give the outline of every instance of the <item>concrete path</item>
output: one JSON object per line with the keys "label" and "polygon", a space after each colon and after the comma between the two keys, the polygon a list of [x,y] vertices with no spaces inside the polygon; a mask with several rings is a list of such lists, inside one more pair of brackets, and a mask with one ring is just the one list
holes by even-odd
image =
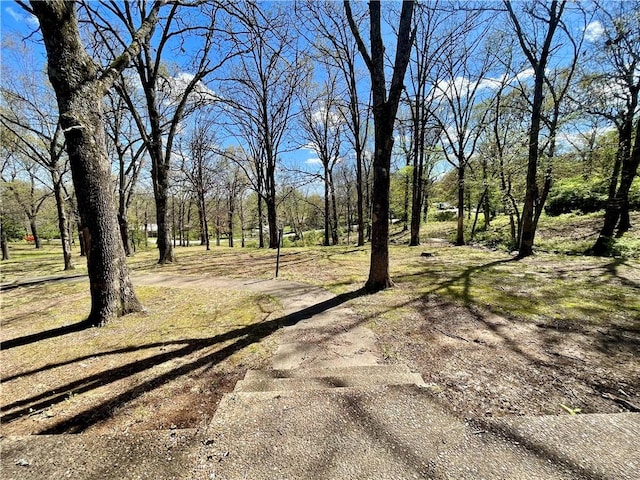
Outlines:
{"label": "concrete path", "polygon": [[592,415],[541,417],[507,417],[499,419],[463,419],[448,412],[418,374],[401,365],[383,366],[373,333],[364,327],[355,312],[344,305],[350,295],[336,297],[317,287],[285,281],[254,281],[154,275],[134,276],[134,283],[194,288],[201,286],[244,289],[273,295],[282,301],[289,324],[276,334],[279,346],[268,371],[249,371],[233,392],[224,397],[212,421],[198,430],[178,430],[104,436],[74,435],[16,437],[2,438],[1,477],[8,480],[28,480],[60,478],[119,480],[124,479],[400,479],[419,478],[452,479],[640,479],[640,414]]}
{"label": "concrete path", "polygon": [[272,368],[277,369],[289,369],[301,367],[336,367],[350,365],[374,365],[382,361],[373,332],[364,326],[353,310],[345,305],[351,295],[336,296],[321,288],[302,283],[280,280],[252,280],[159,275],[142,275],[133,277],[134,284],[195,288],[200,287],[234,289],[263,293],[279,299],[283,306],[285,316],[290,316],[292,325],[284,327],[278,332],[279,347],[272,361]]}

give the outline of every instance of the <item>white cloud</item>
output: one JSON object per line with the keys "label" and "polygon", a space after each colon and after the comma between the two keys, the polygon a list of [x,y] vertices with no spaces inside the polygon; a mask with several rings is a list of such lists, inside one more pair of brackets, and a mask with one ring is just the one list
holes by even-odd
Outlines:
{"label": "white cloud", "polygon": [[530,79],[534,78],[535,74],[535,72],[533,68],[528,68],[518,73],[514,78],[512,82],[516,81],[520,83],[525,82]]}
{"label": "white cloud", "polygon": [[483,79],[479,82],[479,89],[496,89],[500,87],[507,78],[506,73],[500,77],[496,78],[487,77]]}
{"label": "white cloud", "polygon": [[[168,102],[178,103],[186,89],[193,80],[195,76],[192,74],[185,72],[181,72],[172,77],[165,78],[164,89],[168,96]],[[203,82],[198,81],[191,93],[189,99],[194,102],[212,102],[218,99],[218,95],[203,83]]]}
{"label": "white cloud", "polygon": [[306,160],[305,163],[307,165],[322,165],[322,161],[318,157],[314,157]]}
{"label": "white cloud", "polygon": [[596,20],[589,23],[585,28],[585,39],[589,41],[594,42],[598,40],[604,33],[604,28],[600,21]]}

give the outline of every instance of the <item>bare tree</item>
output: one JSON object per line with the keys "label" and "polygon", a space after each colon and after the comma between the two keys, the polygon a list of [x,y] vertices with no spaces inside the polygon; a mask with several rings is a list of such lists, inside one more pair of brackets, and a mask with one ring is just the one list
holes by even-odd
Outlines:
{"label": "bare tree", "polygon": [[[50,187],[56,202],[58,218],[58,226],[61,242],[65,270],[74,269],[71,251],[71,244],[66,207],[66,197],[64,189],[64,178],[69,168],[68,159],[65,153],[64,137],[60,128],[51,86],[40,74],[32,69],[29,56],[22,50],[14,53],[20,58],[13,60],[20,62],[20,71],[9,72],[5,66],[5,77],[9,79],[1,90],[5,108],[0,115],[0,121],[10,133],[15,152],[25,160],[26,169],[34,194],[36,164],[45,169],[50,179]],[[42,202],[32,199],[28,206],[22,201],[29,218],[37,249],[40,245],[35,218]],[[38,179],[43,182],[49,186],[45,179]]]}
{"label": "bare tree", "polygon": [[144,164],[146,145],[141,139],[124,101],[122,97],[111,91],[106,97],[106,130],[108,141],[108,148],[113,151],[111,157],[117,161],[118,180],[117,185],[118,210],[117,217],[124,249],[127,256],[132,255],[132,241],[130,237],[128,215],[136,185]]}
{"label": "bare tree", "polygon": [[324,185],[324,218],[324,246],[330,245],[330,240],[335,246],[338,242],[338,221],[334,177],[334,168],[341,157],[341,148],[344,123],[339,107],[340,105],[339,86],[335,71],[327,70],[321,85],[317,85],[314,92],[313,86],[302,99],[300,122],[305,139],[309,142],[309,146],[317,153],[323,169],[322,178]]}
{"label": "bare tree", "polygon": [[629,191],[637,174],[640,163],[640,117],[639,113],[640,76],[638,72],[640,65],[640,19],[637,14],[640,3],[635,1],[601,5],[599,26],[603,29],[603,35],[596,39],[600,50],[596,57],[601,71],[587,79],[587,93],[590,106],[587,110],[591,113],[605,117],[615,125],[618,135],[618,142],[615,160],[610,180],[604,222],[596,242],[589,252],[598,255],[609,254],[616,226],[619,237],[631,227],[629,215]]}
{"label": "bare tree", "polygon": [[[132,59],[144,96],[144,106],[138,105],[127,88],[130,83],[123,82],[118,84],[118,92],[122,94],[133,114],[151,160],[151,169],[156,205],[156,219],[158,230],[159,263],[174,262],[167,219],[168,205],[169,174],[175,136],[184,118],[201,105],[211,103],[217,96],[202,83],[207,76],[222,66],[234,54],[229,46],[222,45],[229,40],[226,4],[218,3],[195,2],[191,3],[172,2],[165,16],[159,19],[159,32],[152,31],[143,40],[140,52]],[[93,25],[101,46],[114,45],[108,51],[110,58],[117,58],[118,48],[124,46],[135,31],[135,24],[147,16],[147,1],[118,3],[109,2],[106,6],[109,16],[90,2],[85,3],[86,12]],[[183,70],[171,72],[163,60],[172,51],[184,52],[184,45],[188,38],[193,52],[190,56],[190,64],[181,66]],[[113,19],[117,19],[123,27],[121,32]],[[199,45],[193,45],[196,38]]]}
{"label": "bare tree", "polygon": [[209,117],[198,117],[193,126],[186,135],[185,145],[178,139],[178,149],[181,159],[180,169],[186,180],[186,185],[195,198],[199,218],[201,238],[201,245],[205,246],[206,250],[210,250],[209,233],[209,227],[207,215],[207,203],[209,195],[214,186],[215,166],[215,140],[213,132],[214,123]]}
{"label": "bare tree", "polygon": [[88,324],[103,325],[113,318],[142,308],[134,292],[129,273],[116,219],[113,198],[110,186],[110,166],[106,151],[102,99],[124,69],[141,48],[142,40],[148,36],[155,25],[162,2],[154,2],[139,28],[135,28],[131,43],[121,50],[116,59],[100,72],[94,60],[88,54],[81,41],[75,2],[33,1],[30,7],[23,3],[19,3],[38,18],[46,50],[49,78],[57,97],[60,122],[65,138],[80,215],[87,245],[87,261],[92,303]]}
{"label": "bare tree", "polygon": [[[519,204],[516,198],[518,194],[514,190],[518,173],[525,168],[520,160],[522,156],[522,146],[526,144],[526,117],[528,113],[528,105],[518,86],[512,84],[518,80],[509,74],[495,80],[494,94],[489,106],[490,111],[486,119],[487,127],[479,149],[479,154],[481,161],[494,171],[497,178],[502,200],[502,208],[509,217],[511,244],[512,249],[518,249],[522,223]],[[508,45],[502,52],[502,63],[508,73],[512,70],[513,49]]]}
{"label": "bare tree", "polygon": [[[242,198],[247,187],[246,177],[243,171],[235,162],[231,162],[228,158],[220,157],[218,164],[221,179],[223,183],[223,190],[226,196],[227,216],[228,247],[234,247],[234,238],[235,214],[238,207],[242,205]],[[239,221],[243,222],[242,217]],[[243,230],[242,235],[245,235]],[[243,241],[245,236],[242,236]]]}
{"label": "bare tree", "polygon": [[366,149],[370,106],[367,102],[371,95],[365,94],[366,102],[361,101],[361,75],[357,63],[358,46],[353,37],[349,35],[349,24],[339,10],[339,6],[334,2],[308,2],[307,7],[308,15],[314,26],[314,31],[318,36],[314,45],[319,54],[317,61],[325,63],[329,67],[337,68],[341,72],[346,88],[346,101],[342,113],[348,133],[348,139],[353,149],[355,160],[356,181],[355,185],[357,198],[356,208],[358,231],[358,246],[364,245],[365,239],[365,214],[369,212],[369,205],[367,165]]}
{"label": "bare tree", "polygon": [[457,33],[450,35],[456,42],[449,42],[441,59],[441,69],[433,80],[433,89],[431,94],[437,98],[432,113],[437,120],[441,134],[440,139],[446,159],[456,170],[457,174],[458,207],[456,245],[464,245],[464,212],[466,175],[470,159],[475,153],[477,143],[486,125],[485,120],[489,109],[480,106],[487,96],[487,76],[495,65],[496,54],[489,42],[485,41],[491,24],[483,15],[481,10],[464,9],[451,19],[452,30]]}
{"label": "bare tree", "polygon": [[443,47],[453,41],[452,35],[455,31],[447,32],[441,28],[451,13],[441,8],[439,2],[417,4],[417,14],[414,20],[416,30],[415,47],[409,65],[408,85],[405,90],[410,116],[411,159],[413,163],[411,197],[410,247],[419,245],[420,228],[423,208],[427,203],[426,195],[430,172],[433,168],[432,152],[440,135],[440,129],[433,114],[435,97],[431,92],[433,82],[439,83],[438,69],[441,64],[440,60],[447,50]]}
{"label": "bare tree", "polygon": [[[229,119],[228,127],[229,135],[237,139],[240,147],[233,158],[244,171],[258,197],[258,214],[261,229],[264,203],[269,231],[269,248],[276,248],[278,243],[276,171],[280,156],[286,148],[284,141],[292,125],[292,120],[296,114],[295,103],[297,90],[306,82],[309,70],[306,59],[298,50],[295,39],[291,34],[292,26],[288,16],[282,13],[283,5],[276,4],[267,10],[249,9],[242,20],[246,32],[235,37],[240,49],[246,53],[237,58],[223,89],[223,100],[226,106],[224,113]],[[260,231],[260,246],[264,245]]]}
{"label": "bare tree", "polygon": [[[38,227],[38,216],[47,199],[51,198],[52,192],[47,183],[42,180],[43,176],[42,166],[28,158],[16,153],[13,153],[3,160],[0,176],[3,188],[10,192],[14,200],[28,220],[30,230],[34,240],[35,249],[41,249],[41,240]],[[14,140],[14,144],[8,148],[18,150],[14,145],[22,143]]]}
{"label": "bare tree", "polygon": [[389,252],[388,248],[389,232],[389,194],[391,158],[394,140],[393,134],[396,115],[403,88],[403,83],[415,35],[411,25],[414,6],[414,1],[403,2],[400,15],[392,80],[387,92],[385,71],[385,50],[381,27],[381,6],[379,2],[371,1],[368,6],[370,27],[370,53],[364,42],[354,19],[349,1],[345,0],[344,5],[350,28],[357,42],[359,50],[370,73],[372,90],[375,145],[372,209],[372,227],[371,258],[369,276],[364,288],[370,291],[376,291],[390,287],[392,283],[389,273]]}

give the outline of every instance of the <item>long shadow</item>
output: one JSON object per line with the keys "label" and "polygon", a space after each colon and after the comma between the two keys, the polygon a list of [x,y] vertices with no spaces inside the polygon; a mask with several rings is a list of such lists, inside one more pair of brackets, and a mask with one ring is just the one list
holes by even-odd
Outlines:
{"label": "long shadow", "polygon": [[84,320],[79,322],[72,324],[20,337],[4,341],[0,345],[0,349],[5,350],[26,345],[40,341],[65,335],[87,329],[93,326],[90,322]]}
{"label": "long shadow", "polygon": [[0,292],[7,291],[15,289],[22,287],[29,286],[41,285],[46,283],[57,282],[71,281],[80,279],[87,278],[87,274],[75,274],[73,275],[67,275],[53,276],[38,278],[23,280],[17,282],[9,283],[4,283],[0,284]]}
{"label": "long shadow", "polygon": [[603,480],[610,477],[594,470],[575,461],[562,454],[562,452],[520,433],[510,426],[497,424],[490,420],[480,419],[474,419],[469,423],[476,425],[479,429],[488,433],[498,439],[507,439],[541,459],[545,460],[551,464],[562,466],[566,468],[579,478],[584,479]]}
{"label": "long shadow", "polygon": [[[84,411],[65,421],[60,422],[40,432],[42,434],[77,433],[81,432],[111,415],[114,408],[138,397],[157,386],[209,364],[216,364],[249,345],[263,339],[283,327],[290,326],[365,294],[364,288],[353,292],[345,293],[290,314],[268,321],[232,330],[223,334],[204,339],[178,341],[174,342],[188,344],[174,351],[161,353],[139,361],[129,363],[67,384],[2,407],[2,411],[15,410],[0,417],[5,422],[9,422],[22,416],[64,401],[70,393],[79,394],[87,392],[109,383],[126,378],[173,359],[195,353],[220,343],[235,339],[235,342],[220,349],[144,382],[129,390]],[[149,348],[142,345],[139,349]]]}
{"label": "long shadow", "polygon": [[96,353],[92,353],[64,361],[48,364],[38,368],[21,372],[5,377],[0,377],[0,381],[7,382],[20,378],[24,378],[39,373],[68,365],[90,359],[103,357],[111,355],[125,354],[154,348],[165,347],[178,344],[184,344],[191,343],[199,339],[182,339],[180,340],[153,343],[140,346],[134,346],[128,347]]}
{"label": "long shadow", "polygon": [[[468,267],[460,274],[446,281],[437,284],[424,295],[437,292],[444,289],[449,290],[460,281],[463,280],[463,290],[462,297],[466,307],[471,303],[471,297],[470,293],[472,276],[476,273],[489,269],[498,265],[514,262],[518,261],[517,257],[513,257],[475,266]],[[398,279],[407,279],[412,276],[419,277],[423,276],[423,272],[416,272],[418,273],[398,277]]]}
{"label": "long shadow", "polygon": [[640,284],[637,283],[623,276],[619,272],[619,267],[623,265],[631,268],[626,259],[620,258],[615,258],[609,263],[605,267],[605,268],[609,274],[617,279],[624,285],[635,288],[640,288]]}

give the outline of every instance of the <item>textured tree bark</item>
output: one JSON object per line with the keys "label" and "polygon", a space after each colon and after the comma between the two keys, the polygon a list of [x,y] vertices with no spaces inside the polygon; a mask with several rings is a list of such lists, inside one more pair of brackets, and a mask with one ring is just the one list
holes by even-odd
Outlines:
{"label": "textured tree bark", "polygon": [[87,323],[94,325],[104,325],[112,318],[142,309],[133,289],[119,232],[111,187],[111,173],[106,151],[102,99],[114,76],[127,64],[129,55],[123,54],[106,74],[100,77],[93,61],[88,55],[81,42],[74,2],[49,1],[35,2],[31,3],[33,12],[39,20],[47,53],[49,79],[56,93],[61,123],[65,136],[86,250],[92,304]]}
{"label": "textured tree bark", "polygon": [[345,0],[344,5],[350,27],[370,73],[372,85],[375,151],[373,165],[371,255],[369,276],[365,286],[366,291],[374,292],[390,287],[392,283],[389,273],[389,205],[390,165],[394,141],[393,130],[399,102],[403,87],[403,82],[415,33],[411,31],[411,20],[413,15],[414,1],[403,2],[401,11],[393,73],[388,98],[385,76],[385,50],[381,30],[381,2],[369,1],[371,54],[367,50],[353,19],[349,2]]}
{"label": "textured tree bark", "polygon": [[8,246],[8,241],[5,229],[3,226],[1,220],[0,222],[0,246],[2,253],[2,260],[9,260],[10,258],[10,254]]}

